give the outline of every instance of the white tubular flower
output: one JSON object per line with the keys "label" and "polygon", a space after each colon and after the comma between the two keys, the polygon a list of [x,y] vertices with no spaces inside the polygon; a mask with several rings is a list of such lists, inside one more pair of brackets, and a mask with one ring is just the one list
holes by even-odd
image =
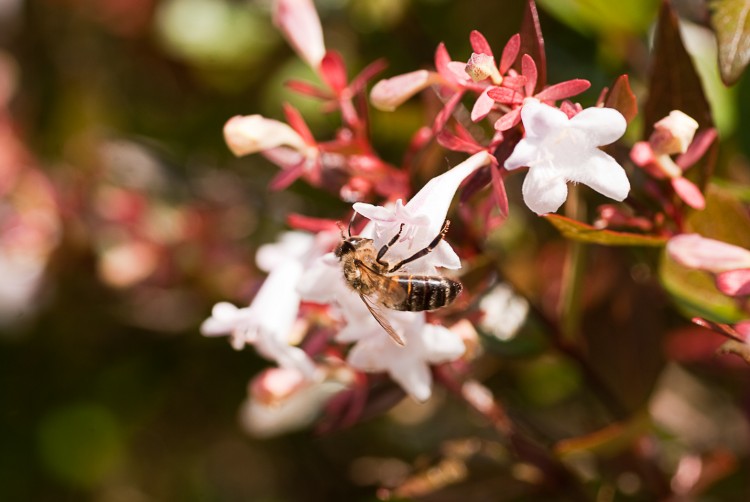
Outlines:
{"label": "white tubular flower", "polygon": [[[385,257],[388,262],[395,263],[426,247],[439,233],[444,223],[449,207],[457,189],[464,180],[477,169],[490,163],[493,157],[487,151],[481,151],[445,173],[432,179],[405,205],[399,198],[393,207],[376,206],[364,203],[357,203],[353,205],[354,210],[374,223],[374,239],[376,249],[385,244],[399,231],[400,225],[404,224],[402,235],[398,242],[391,247]],[[405,266],[404,272],[435,275],[437,266],[456,270],[461,266],[459,258],[447,242],[441,241],[431,253]]]}
{"label": "white tubular flower", "polygon": [[206,336],[214,336],[229,335],[233,348],[240,350],[247,344],[254,345],[259,354],[285,368],[293,368],[311,377],[314,369],[313,363],[303,350],[290,344],[293,340],[293,328],[298,314],[300,299],[296,291],[296,286],[303,272],[302,264],[297,262],[288,262],[271,271],[249,307],[238,308],[226,302],[221,302],[215,306],[210,317],[201,325],[201,333]]}
{"label": "white tubular flower", "polygon": [[597,147],[612,143],[624,134],[627,124],[623,116],[616,110],[609,108],[587,108],[571,118],[558,109],[542,103],[535,99],[527,99],[520,112],[526,133],[525,138],[521,140],[505,163],[506,169],[510,170],[525,166],[529,167],[523,186],[524,201],[530,209],[540,215],[556,211],[567,199],[567,182],[582,183],[610,198],[621,201],[629,194],[630,184],[623,168],[611,157]]}
{"label": "white tubular flower", "polygon": [[312,0],[276,0],[274,7],[274,23],[279,29],[297,54],[311,67],[317,70],[326,52],[320,20]]}
{"label": "white tubular flower", "polygon": [[308,148],[303,138],[291,127],[285,123],[256,114],[247,116],[236,116],[227,121],[223,130],[226,143],[234,155],[241,156],[268,150],[281,146],[288,146],[304,155]]}
{"label": "white tubular flower", "polygon": [[[466,348],[460,336],[441,326],[426,324],[424,312],[403,312],[381,307],[381,313],[405,342],[405,347],[395,344],[370,313],[360,297],[345,281],[340,262],[332,252],[319,259],[308,269],[300,283],[299,291],[303,299],[320,303],[333,304],[338,310],[346,326],[337,334],[337,342],[357,342],[347,356],[347,362],[359,370],[371,372],[386,372],[416,400],[423,401],[430,397],[432,381],[429,365],[455,360],[465,352]],[[445,220],[452,199],[463,180],[481,166],[489,164],[493,158],[488,152],[480,152],[442,175],[431,180],[405,205],[399,200],[392,208],[360,203],[354,204],[354,209],[371,220],[360,235],[372,238],[376,249],[391,241],[403,223],[402,237],[385,254],[384,259],[394,264],[428,246],[439,233]],[[436,267],[461,268],[460,259],[445,241],[441,241],[434,251],[404,267],[402,272],[436,275]]]}
{"label": "white tubular flower", "polygon": [[281,237],[278,243],[262,246],[256,257],[259,267],[270,273],[248,308],[238,308],[224,301],[215,305],[211,316],[201,325],[201,332],[206,336],[229,335],[233,347],[239,351],[247,344],[253,345],[261,356],[276,362],[283,368],[295,369],[311,379],[314,369],[313,363],[303,350],[292,345],[297,342],[294,329],[299,309],[300,297],[297,288],[307,263],[315,256],[320,254],[319,247],[331,238],[324,232],[317,237],[299,232],[288,232]]}

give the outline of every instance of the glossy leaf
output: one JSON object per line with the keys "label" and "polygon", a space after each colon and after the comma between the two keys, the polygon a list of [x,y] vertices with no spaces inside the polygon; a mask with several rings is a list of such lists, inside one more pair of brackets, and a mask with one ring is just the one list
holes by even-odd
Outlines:
{"label": "glossy leaf", "polygon": [[621,33],[646,32],[652,23],[659,0],[632,0],[620,2],[613,2],[609,0],[537,0],[545,12],[549,13],[572,28],[584,34],[598,33],[610,39]]}
{"label": "glossy leaf", "polygon": [[648,138],[655,122],[666,116],[673,110],[680,110],[695,119],[699,124],[701,129],[713,127],[710,108],[702,87],[700,78],[684,45],[680,32],[678,19],[669,2],[663,2],[655,35],[654,52],[651,64],[650,94],[644,109],[644,137]]}
{"label": "glossy leaf", "polygon": [[711,3],[712,11],[711,22],[717,37],[719,49],[719,68],[722,80],[727,85],[731,85],[737,82],[750,60],[750,0],[716,0]]}
{"label": "glossy leaf", "polygon": [[613,246],[662,246],[667,242],[665,237],[616,231],[604,229],[599,229],[585,223],[573,220],[569,218],[554,214],[548,214],[543,217],[561,232],[563,236],[569,239],[582,242]]}
{"label": "glossy leaf", "polygon": [[684,233],[697,233],[705,237],[736,245],[746,249],[750,249],[750,217],[747,212],[737,193],[715,185],[710,184],[705,194],[706,200],[706,208],[702,211],[696,211],[689,214],[685,224]]}

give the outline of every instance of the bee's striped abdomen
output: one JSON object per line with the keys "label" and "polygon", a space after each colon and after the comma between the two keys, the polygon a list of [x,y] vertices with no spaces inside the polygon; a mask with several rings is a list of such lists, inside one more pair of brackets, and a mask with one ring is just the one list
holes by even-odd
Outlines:
{"label": "bee's striped abdomen", "polygon": [[392,276],[406,292],[404,300],[396,305],[386,305],[394,310],[417,311],[434,310],[448,305],[453,302],[463,288],[459,282],[441,276],[404,275]]}

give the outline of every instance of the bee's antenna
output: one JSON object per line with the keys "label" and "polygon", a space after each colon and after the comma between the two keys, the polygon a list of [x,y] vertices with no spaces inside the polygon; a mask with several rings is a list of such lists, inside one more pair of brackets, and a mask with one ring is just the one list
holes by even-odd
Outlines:
{"label": "bee's antenna", "polygon": [[346,240],[346,237],[344,233],[344,228],[342,223],[340,222],[342,221],[337,221],[336,223],[340,231],[342,240]]}
{"label": "bee's antenna", "polygon": [[349,223],[347,231],[348,233],[348,237],[351,237],[351,231],[352,225],[357,214],[355,210],[353,213]]}

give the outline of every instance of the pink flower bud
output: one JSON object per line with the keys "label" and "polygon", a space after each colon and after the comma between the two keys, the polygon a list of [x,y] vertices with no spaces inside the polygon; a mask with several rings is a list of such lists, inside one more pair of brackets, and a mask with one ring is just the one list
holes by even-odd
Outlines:
{"label": "pink flower bud", "polygon": [[274,22],[295,51],[308,65],[317,70],[320,63],[326,52],[320,20],[312,0],[277,0],[274,9]]}
{"label": "pink flower bud", "polygon": [[733,270],[750,268],[750,251],[743,248],[712,239],[705,238],[697,234],[683,234],[673,237],[667,244],[667,251],[671,258],[686,267],[717,273]]}
{"label": "pink flower bud", "polygon": [[300,389],[308,385],[309,382],[302,373],[294,369],[273,367],[266,369],[255,377],[249,384],[249,394],[257,401],[265,405],[273,405],[287,398]]}
{"label": "pink flower bud", "polygon": [[229,148],[236,156],[240,156],[267,150],[283,145],[286,145],[301,151],[307,147],[301,136],[288,125],[272,119],[268,119],[258,115],[249,116],[236,116],[230,119],[224,126],[224,137]]}
{"label": "pink flower bud", "polygon": [[718,274],[716,278],[716,285],[719,290],[726,295],[731,296],[745,296],[750,295],[750,269],[739,269],[737,270],[732,270]]}
{"label": "pink flower bud", "polygon": [[420,70],[408,73],[380,81],[372,88],[370,95],[370,100],[373,106],[378,109],[384,111],[393,111],[404,102],[417,93],[434,83],[437,83],[440,79],[438,74],[424,70]]}
{"label": "pink flower bud", "polygon": [[674,110],[666,117],[654,124],[654,130],[649,139],[651,145],[657,155],[671,155],[685,152],[692,141],[699,124],[692,118],[679,110]]}

